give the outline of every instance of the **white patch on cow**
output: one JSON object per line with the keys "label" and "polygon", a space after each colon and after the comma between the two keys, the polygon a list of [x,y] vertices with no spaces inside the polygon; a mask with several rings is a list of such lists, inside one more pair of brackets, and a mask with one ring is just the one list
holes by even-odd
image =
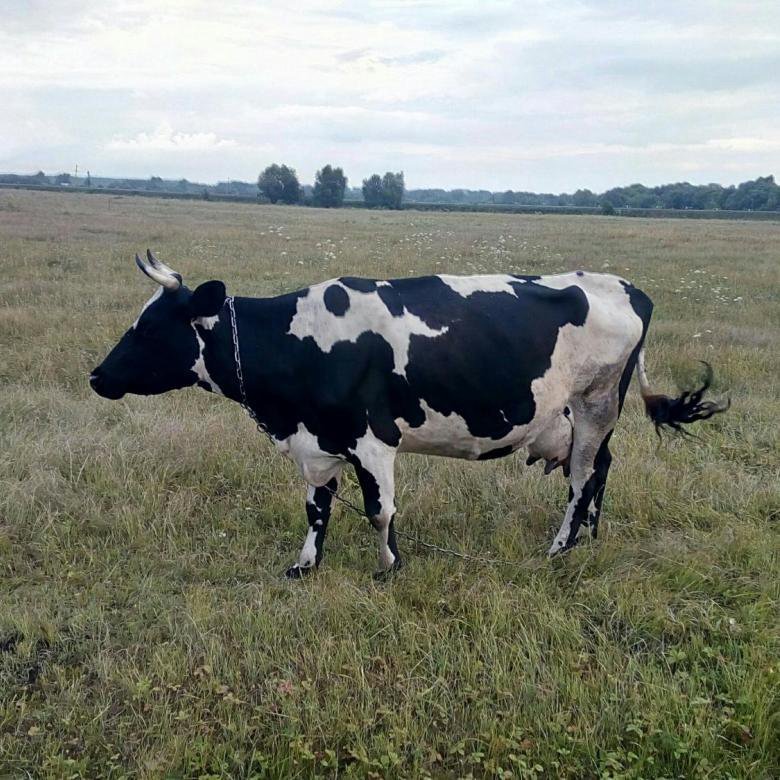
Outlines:
{"label": "white patch on cow", "polygon": [[212,315],[214,316],[200,317],[195,319],[194,322],[195,324],[200,326],[207,330],[212,330],[216,325],[219,321],[219,315]]}
{"label": "white patch on cow", "polygon": [[[375,291],[365,293],[353,290],[333,280],[310,287],[307,295],[298,299],[296,313],[292,320],[288,333],[302,340],[308,337],[313,338],[323,352],[328,353],[339,342],[356,342],[361,334],[368,332],[379,334],[392,347],[394,358],[394,372],[405,377],[411,335],[418,335],[434,338],[447,332],[448,328],[433,329],[417,316],[406,311],[399,317],[393,316]],[[325,291],[332,285],[340,285],[349,295],[350,306],[342,316],[337,316],[328,311],[323,300]]]}
{"label": "white patch on cow", "polygon": [[204,354],[205,344],[193,324],[193,330],[197,340],[199,353],[197,358],[191,369],[198,377],[198,380],[206,384],[211,388],[212,392],[222,395],[224,394],[219,386],[211,377],[205,365]]}
{"label": "white patch on cow", "polygon": [[309,568],[315,565],[316,561],[316,546],[315,542],[317,537],[317,533],[314,529],[310,527],[307,534],[305,541],[300,553],[299,560],[299,566],[302,568]]}
{"label": "white patch on cow", "polygon": [[465,298],[477,292],[501,292],[510,294],[517,297],[516,292],[511,283],[526,282],[509,275],[485,275],[459,276],[440,274],[439,278],[454,291]]}
{"label": "white patch on cow", "polygon": [[156,290],[144,305],[142,309],[137,318],[131,326],[134,331],[137,327],[139,322],[145,311],[157,300],[161,297],[164,292],[164,288],[162,286],[158,286]]}
{"label": "white patch on cow", "polygon": [[494,450],[508,446],[517,449],[525,445],[532,427],[527,425],[513,426],[507,435],[499,439],[475,436],[469,430],[465,418],[454,412],[445,415],[430,407],[422,398],[420,403],[425,415],[425,422],[417,427],[411,427],[402,417],[394,420],[403,435],[397,451],[452,457],[471,460],[477,460],[479,456]]}
{"label": "white patch on cow", "polygon": [[374,477],[378,487],[380,511],[378,515],[374,515],[371,520],[379,535],[379,555],[380,565],[383,570],[389,570],[395,562],[395,556],[388,545],[389,533],[389,525],[396,511],[394,500],[394,466],[396,449],[376,438],[370,430],[348,451],[359,460],[362,467]]}
{"label": "white patch on cow", "polygon": [[344,465],[344,460],[339,456],[323,451],[319,446],[316,436],[310,433],[303,424],[299,423],[296,433],[282,440],[274,439],[279,452],[287,457],[297,465],[301,474],[308,484],[315,487],[321,487],[325,485],[333,478],[339,475]]}
{"label": "white patch on cow", "polygon": [[532,381],[532,391],[538,407],[540,401],[549,408],[564,408],[569,397],[602,387],[607,389],[618,380],[628,358],[641,337],[642,321],[630,305],[624,289],[616,277],[590,274],[579,278],[575,273],[542,278],[538,283],[557,289],[576,285],[584,291],[590,307],[583,325],[567,324],[560,328],[549,368],[544,375]]}

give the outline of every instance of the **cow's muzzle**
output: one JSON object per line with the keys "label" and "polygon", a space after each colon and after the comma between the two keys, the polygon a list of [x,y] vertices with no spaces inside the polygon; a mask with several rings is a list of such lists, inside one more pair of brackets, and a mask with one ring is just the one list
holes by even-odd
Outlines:
{"label": "cow's muzzle", "polygon": [[110,400],[117,400],[121,398],[125,395],[125,391],[117,387],[106,375],[104,371],[100,367],[96,367],[89,376],[89,382],[92,389],[100,396]]}

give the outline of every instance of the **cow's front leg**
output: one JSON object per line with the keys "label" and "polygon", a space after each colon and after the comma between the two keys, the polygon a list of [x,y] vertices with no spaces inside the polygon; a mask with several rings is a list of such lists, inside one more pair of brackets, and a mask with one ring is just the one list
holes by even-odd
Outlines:
{"label": "cow's front leg", "polygon": [[286,571],[286,577],[294,579],[300,578],[314,570],[322,561],[324,542],[331,511],[333,496],[338,487],[338,480],[335,476],[324,486],[320,487],[308,486],[306,508],[308,527],[307,535],[299,557],[299,561]]}
{"label": "cow's front leg", "polygon": [[378,536],[379,550],[379,571],[375,573],[375,578],[382,578],[391,572],[400,568],[402,563],[398,549],[394,527],[395,506],[394,501],[394,467],[396,450],[373,437],[362,439],[351,458],[363,495],[365,511]]}

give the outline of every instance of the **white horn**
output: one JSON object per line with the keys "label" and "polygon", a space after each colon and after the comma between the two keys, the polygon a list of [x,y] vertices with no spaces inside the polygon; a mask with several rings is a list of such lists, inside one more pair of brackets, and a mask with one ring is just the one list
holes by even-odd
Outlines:
{"label": "white horn", "polygon": [[175,276],[181,276],[168,266],[157,259],[153,254],[150,249],[147,249],[147,256],[148,260],[152,267],[167,274]]}
{"label": "white horn", "polygon": [[136,254],[135,259],[136,263],[142,272],[150,278],[165,288],[172,291],[178,290],[181,285],[180,279],[172,274],[157,269],[146,263]]}

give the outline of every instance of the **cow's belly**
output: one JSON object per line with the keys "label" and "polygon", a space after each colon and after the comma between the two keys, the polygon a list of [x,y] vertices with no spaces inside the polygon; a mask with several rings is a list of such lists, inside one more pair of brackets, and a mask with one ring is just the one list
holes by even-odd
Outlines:
{"label": "cow's belly", "polygon": [[471,434],[464,418],[455,413],[444,415],[432,409],[423,400],[421,404],[427,417],[422,425],[412,428],[402,418],[396,421],[402,433],[398,451],[475,460],[501,456],[530,445],[545,432],[557,424],[556,420],[563,415],[563,407],[538,409],[534,418],[529,424],[512,427],[507,434],[500,438],[481,437]]}

